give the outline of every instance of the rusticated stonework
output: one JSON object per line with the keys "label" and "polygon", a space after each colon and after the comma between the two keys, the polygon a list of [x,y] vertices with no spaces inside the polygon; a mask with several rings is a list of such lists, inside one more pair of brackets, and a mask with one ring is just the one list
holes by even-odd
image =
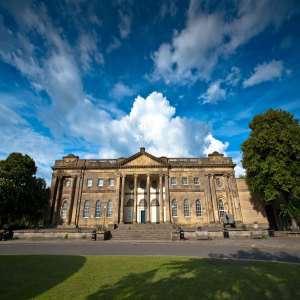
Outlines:
{"label": "rusticated stonework", "polygon": [[57,160],[53,168],[51,191],[51,223],[66,226],[95,227],[102,225],[125,223],[172,223],[196,226],[221,225],[222,217],[225,213],[232,215],[236,223],[242,225],[267,227],[268,225],[263,209],[252,198],[245,181],[235,178],[232,159],[215,152],[204,158],[176,158],[156,157],[146,152],[142,147],[139,152],[128,158],[87,160],[71,155],[66,156],[61,160]]}

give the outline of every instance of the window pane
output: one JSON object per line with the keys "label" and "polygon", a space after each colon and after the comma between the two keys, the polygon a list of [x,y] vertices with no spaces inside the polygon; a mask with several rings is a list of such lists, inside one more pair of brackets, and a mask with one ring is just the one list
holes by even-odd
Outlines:
{"label": "window pane", "polygon": [[170,181],[171,185],[176,185],[176,177],[171,177]]}
{"label": "window pane", "polygon": [[185,199],[184,202],[184,215],[185,217],[190,216],[190,208],[188,199]]}
{"label": "window pane", "polygon": [[90,203],[87,199],[84,203],[83,216],[84,218],[88,218],[89,216]]}
{"label": "window pane", "polygon": [[199,185],[200,183],[199,177],[194,177],[194,183],[195,185]]}
{"label": "window pane", "polygon": [[112,201],[110,200],[108,201],[107,212],[107,217],[112,217]]}
{"label": "window pane", "polygon": [[114,186],[114,180],[115,179],[111,178],[109,180],[109,186]]}
{"label": "window pane", "polygon": [[188,180],[187,177],[182,177],[182,183],[183,185],[187,185],[188,184]]}
{"label": "window pane", "polygon": [[95,210],[95,216],[96,218],[100,218],[101,214],[101,204],[99,200],[97,200]]}
{"label": "window pane", "polygon": [[98,181],[98,186],[103,186],[104,184],[104,179],[103,178],[99,178]]}
{"label": "window pane", "polygon": [[67,217],[68,206],[68,202],[66,201],[64,201],[61,208],[61,218],[65,220]]}
{"label": "window pane", "polygon": [[88,187],[92,187],[93,183],[93,182],[92,178],[88,178],[90,179],[87,179],[87,185]]}
{"label": "window pane", "polygon": [[172,202],[172,215],[173,217],[177,217],[177,203],[175,199],[173,199]]}
{"label": "window pane", "polygon": [[224,217],[225,213],[224,205],[222,200],[219,200],[218,203],[219,215],[220,219]]}
{"label": "window pane", "polygon": [[202,209],[200,200],[198,200],[200,199],[196,200],[196,216],[201,216],[202,214]]}

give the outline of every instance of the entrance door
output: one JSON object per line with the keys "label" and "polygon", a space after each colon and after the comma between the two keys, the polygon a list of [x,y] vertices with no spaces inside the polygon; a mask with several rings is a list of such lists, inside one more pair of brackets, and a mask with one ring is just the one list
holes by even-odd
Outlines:
{"label": "entrance door", "polygon": [[141,223],[143,224],[147,223],[145,221],[145,210],[141,210]]}

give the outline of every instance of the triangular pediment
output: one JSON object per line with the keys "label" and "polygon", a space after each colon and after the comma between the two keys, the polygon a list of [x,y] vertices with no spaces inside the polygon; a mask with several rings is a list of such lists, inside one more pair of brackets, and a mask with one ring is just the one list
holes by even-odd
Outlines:
{"label": "triangular pediment", "polygon": [[143,152],[139,152],[123,161],[122,165],[127,167],[130,166],[136,167],[137,166],[165,166],[165,164],[161,159],[154,156],[146,152],[142,151]]}

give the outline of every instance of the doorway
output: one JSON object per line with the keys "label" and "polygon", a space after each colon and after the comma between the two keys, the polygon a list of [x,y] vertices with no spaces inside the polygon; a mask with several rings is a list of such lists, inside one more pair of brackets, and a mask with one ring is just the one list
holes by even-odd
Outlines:
{"label": "doorway", "polygon": [[145,224],[146,223],[146,219],[145,216],[146,218],[145,214],[145,210],[141,210],[141,224]]}

